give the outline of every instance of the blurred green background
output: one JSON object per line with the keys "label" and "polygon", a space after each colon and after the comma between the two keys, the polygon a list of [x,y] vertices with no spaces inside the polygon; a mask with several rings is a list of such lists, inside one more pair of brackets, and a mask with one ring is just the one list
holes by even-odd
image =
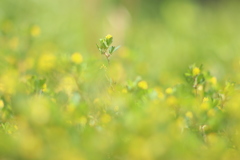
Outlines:
{"label": "blurred green background", "polygon": [[114,42],[123,46],[121,50],[112,59],[112,61],[121,61],[122,65],[126,70],[128,75],[133,76],[137,74],[144,75],[152,80],[158,81],[171,71],[171,77],[180,73],[190,64],[194,63],[199,64],[203,64],[212,70],[217,76],[221,77],[230,73],[230,68],[235,62],[236,58],[239,58],[239,50],[240,42],[238,29],[240,24],[239,17],[239,4],[237,1],[191,0],[172,1],[162,0],[155,0],[147,1],[135,0],[129,1],[125,0],[95,0],[83,1],[77,0],[69,1],[32,1],[28,0],[19,2],[11,0],[3,0],[1,2],[1,26],[9,22],[11,33],[18,37],[20,45],[23,45],[28,30],[30,25],[38,25],[41,29],[41,36],[36,40],[35,45],[43,50],[49,48],[58,50],[59,52],[69,52],[80,51],[86,58],[100,57],[95,46],[99,38],[111,33],[114,38]]}
{"label": "blurred green background", "polygon": [[[225,117],[229,118],[230,127],[228,132],[218,137],[212,135],[213,147],[209,149],[205,146],[195,128],[193,132],[180,135],[175,126],[175,119],[177,124],[183,122],[180,115],[172,119],[168,117],[168,109],[156,108],[157,105],[164,106],[175,104],[176,99],[164,92],[165,89],[185,81],[184,74],[189,65],[193,64],[202,65],[210,71],[222,86],[227,79],[239,83],[240,49],[240,2],[232,0],[118,0],[21,0],[0,0],[0,122],[1,126],[0,139],[0,159],[113,159],[207,159],[219,159],[220,153],[224,153],[222,159],[237,158],[236,152],[226,149],[232,141],[237,140],[236,145],[240,143],[235,134],[239,129],[236,123],[240,121],[236,113],[239,100],[235,97],[235,101],[230,104],[235,108],[213,120],[218,129]],[[95,43],[110,33],[114,39],[113,45],[121,45],[120,49],[111,56],[110,65],[98,50]],[[179,94],[185,107],[195,105],[197,101],[187,91],[192,89],[187,88]],[[137,89],[129,96],[125,87],[134,88],[141,79],[147,83],[148,92]],[[83,60],[80,66],[71,63],[70,57],[75,52],[80,53]],[[166,94],[165,99],[155,102],[156,93],[161,100],[161,94]],[[207,121],[203,120],[198,125],[202,126]],[[161,93],[154,92],[152,88],[156,88]],[[145,106],[154,106],[146,110]],[[234,135],[232,139],[224,138],[230,136]],[[187,101],[184,97],[192,97]],[[212,99],[216,98],[213,93]],[[185,108],[184,112],[189,110]]]}

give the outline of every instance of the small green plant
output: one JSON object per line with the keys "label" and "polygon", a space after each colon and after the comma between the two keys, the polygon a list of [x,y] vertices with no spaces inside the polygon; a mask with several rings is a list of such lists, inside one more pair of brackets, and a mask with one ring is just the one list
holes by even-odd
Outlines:
{"label": "small green plant", "polygon": [[111,46],[112,42],[113,42],[113,38],[112,35],[108,35],[103,39],[98,40],[100,41],[100,45],[96,44],[98,49],[102,55],[105,55],[108,61],[109,64],[110,57],[113,53],[114,52],[118,49],[120,48],[120,46],[114,47],[116,46]]}

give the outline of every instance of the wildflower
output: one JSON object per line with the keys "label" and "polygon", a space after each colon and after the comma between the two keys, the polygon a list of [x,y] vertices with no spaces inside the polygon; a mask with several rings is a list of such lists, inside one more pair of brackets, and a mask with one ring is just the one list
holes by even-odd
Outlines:
{"label": "wildflower", "polygon": [[76,64],[81,64],[83,60],[83,58],[81,54],[77,52],[76,52],[74,53],[73,53],[71,57],[71,61],[75,63]]}
{"label": "wildflower", "polygon": [[194,67],[196,68],[193,68],[192,73],[195,77],[197,75],[200,74],[200,69],[198,67]]}
{"label": "wildflower", "polygon": [[3,100],[0,100],[0,108],[1,110],[4,106],[4,104]]}
{"label": "wildflower", "polygon": [[122,88],[122,93],[128,93],[128,91],[125,87],[123,90]]}
{"label": "wildflower", "polygon": [[138,83],[138,87],[145,90],[148,89],[148,85],[146,81],[141,81]]}
{"label": "wildflower", "polygon": [[39,26],[35,25],[31,28],[31,32],[30,30],[32,36],[35,37],[39,36],[41,32],[41,30]]}
{"label": "wildflower", "polygon": [[47,84],[45,82],[44,85],[42,87],[42,91],[45,92],[47,91]]}
{"label": "wildflower", "polygon": [[208,97],[204,97],[203,99],[203,103],[206,102],[210,101],[209,100],[209,98]]}
{"label": "wildflower", "polygon": [[210,84],[211,82],[214,86],[215,85],[217,84],[217,80],[216,77],[212,77],[210,80]]}
{"label": "wildflower", "polygon": [[170,87],[168,88],[164,91],[168,94],[172,94],[173,93],[173,89]]}
{"label": "wildflower", "polygon": [[15,130],[18,130],[18,126],[16,125],[14,125]]}
{"label": "wildflower", "polygon": [[109,34],[104,38],[108,39],[112,38],[112,35]]}

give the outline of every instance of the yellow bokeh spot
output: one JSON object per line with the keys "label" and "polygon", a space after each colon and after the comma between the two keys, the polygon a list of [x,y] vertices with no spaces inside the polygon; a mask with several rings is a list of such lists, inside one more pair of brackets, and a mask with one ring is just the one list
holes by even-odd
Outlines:
{"label": "yellow bokeh spot", "polygon": [[192,73],[195,77],[197,75],[200,74],[200,69],[198,67],[194,67],[196,68],[193,68]]}
{"label": "yellow bokeh spot", "polygon": [[81,54],[77,52],[73,53],[71,57],[71,61],[76,64],[81,64],[83,60],[83,58]]}
{"label": "yellow bokeh spot", "polygon": [[193,117],[193,116],[192,112],[189,111],[185,114],[187,118],[188,117],[190,119],[194,118]]}
{"label": "yellow bokeh spot", "polygon": [[171,105],[176,105],[177,103],[177,98],[173,96],[171,96],[166,99],[167,104],[173,106]]}
{"label": "yellow bokeh spot", "polygon": [[58,89],[59,91],[63,90],[69,95],[71,95],[72,92],[77,89],[77,85],[74,78],[70,76],[66,76],[62,78],[59,85]]}
{"label": "yellow bokeh spot", "polygon": [[4,106],[4,104],[3,100],[0,100],[0,108],[1,110]]}
{"label": "yellow bokeh spot", "polygon": [[138,87],[145,90],[148,89],[148,85],[146,81],[141,81],[138,83]]}
{"label": "yellow bokeh spot", "polygon": [[42,98],[39,99],[35,98],[36,99],[32,99],[32,101],[30,103],[31,106],[30,115],[32,122],[36,124],[46,124],[49,120],[50,116],[50,112],[48,106],[48,104],[46,100]]}
{"label": "yellow bokeh spot", "polygon": [[19,78],[18,75],[18,73],[14,70],[9,69],[7,72],[0,77],[0,91],[1,91],[11,94],[16,92],[17,81],[15,80]]}
{"label": "yellow bokeh spot", "polygon": [[111,121],[112,117],[108,114],[103,114],[101,117],[101,122],[104,123],[109,123]]}
{"label": "yellow bokeh spot", "polygon": [[45,83],[42,87],[42,91],[45,92],[47,91],[47,84]]}
{"label": "yellow bokeh spot", "polygon": [[172,94],[173,93],[173,89],[170,87],[168,88],[164,91],[168,94]]}
{"label": "yellow bokeh spot", "polygon": [[16,125],[14,125],[15,130],[18,130],[18,126]]}
{"label": "yellow bokeh spot", "polygon": [[210,101],[209,100],[209,98],[208,97],[204,97],[203,99],[203,103]]}
{"label": "yellow bokeh spot", "polygon": [[45,54],[41,55],[39,60],[38,67],[40,70],[47,71],[53,69],[55,66],[56,60],[56,56],[51,53],[43,53]]}
{"label": "yellow bokeh spot", "polygon": [[210,107],[211,106],[207,103],[203,103],[200,105],[200,109],[204,111],[208,110]]}
{"label": "yellow bokeh spot", "polygon": [[125,87],[123,90],[122,88],[122,93],[128,93],[128,91]]}
{"label": "yellow bokeh spot", "polygon": [[217,83],[217,81],[216,77],[213,77],[210,79],[210,83],[214,85],[218,84]]}
{"label": "yellow bokeh spot", "polygon": [[66,108],[67,112],[71,113],[75,111],[76,107],[75,106],[70,104],[71,105],[67,105]]}
{"label": "yellow bokeh spot", "polygon": [[112,38],[112,35],[108,34],[106,37],[106,39],[108,39]]}
{"label": "yellow bokeh spot", "polygon": [[32,36],[35,37],[39,36],[41,32],[41,30],[39,26],[35,25],[31,28],[31,32],[30,30]]}

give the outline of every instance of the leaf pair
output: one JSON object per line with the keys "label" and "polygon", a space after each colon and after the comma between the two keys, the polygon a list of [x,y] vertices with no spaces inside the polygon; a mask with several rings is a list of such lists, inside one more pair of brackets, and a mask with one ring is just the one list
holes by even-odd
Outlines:
{"label": "leaf pair", "polygon": [[114,47],[116,46],[111,46],[111,45],[113,41],[113,37],[110,35],[108,35],[103,39],[98,40],[100,41],[100,42],[99,46],[98,44],[96,44],[98,49],[99,50],[101,54],[104,54],[107,58],[109,62],[109,58],[112,54],[114,52],[118,49],[120,48],[120,46]]}

